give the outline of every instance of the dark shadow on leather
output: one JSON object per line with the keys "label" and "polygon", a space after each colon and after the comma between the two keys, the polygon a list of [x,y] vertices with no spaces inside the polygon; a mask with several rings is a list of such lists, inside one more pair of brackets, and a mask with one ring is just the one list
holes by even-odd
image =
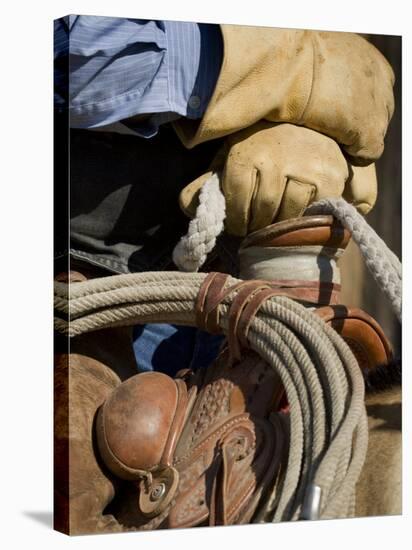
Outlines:
{"label": "dark shadow on leather", "polygon": [[333,247],[333,243],[337,243],[344,240],[344,227],[339,223],[334,223],[332,227],[333,232],[332,233],[331,244],[323,246],[320,253],[317,257],[317,262],[320,272],[319,280],[323,282],[331,283],[330,289],[325,286],[319,291],[319,298],[321,303],[329,303],[331,299],[333,287],[332,285],[333,281],[333,270],[331,265],[329,262],[322,260],[322,254],[324,251],[327,255],[329,249]]}
{"label": "dark shadow on leather", "polygon": [[332,325],[334,329],[338,332],[341,332],[343,328],[344,323],[348,315],[348,309],[345,305],[341,304],[335,306],[333,306],[334,312],[335,312]]}
{"label": "dark shadow on leather", "polygon": [[23,515],[33,520],[37,523],[51,529],[53,528],[53,513],[50,511],[22,511]]}

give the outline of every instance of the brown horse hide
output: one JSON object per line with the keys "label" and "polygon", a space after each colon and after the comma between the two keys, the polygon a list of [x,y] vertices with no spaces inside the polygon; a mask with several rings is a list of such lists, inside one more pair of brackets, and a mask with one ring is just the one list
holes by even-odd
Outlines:
{"label": "brown horse hide", "polygon": [[369,435],[369,443],[367,456],[357,488],[356,499],[356,517],[390,515],[398,515],[402,513],[402,428],[401,424],[402,416],[401,406],[402,394],[400,385],[374,393],[368,393],[366,397],[366,406],[368,415]]}
{"label": "brown horse hide", "polygon": [[[114,498],[117,483],[116,478],[107,471],[96,453],[95,428],[95,420],[96,412],[101,405],[123,381],[137,373],[137,367],[132,346],[132,329],[128,327],[120,327],[86,334],[69,340],[64,336],[56,334],[55,339],[54,402],[54,529],[70,534],[76,534],[125,531],[114,517],[104,513],[105,506]],[[97,275],[95,269],[82,268],[82,272],[61,273],[55,279],[73,284]]]}
{"label": "brown horse hide", "polygon": [[94,425],[96,412],[99,407],[122,381],[136,373],[137,369],[131,343],[131,331],[127,328],[116,328],[84,335],[70,341],[71,354],[56,354],[55,371],[55,509],[54,525],[56,529],[71,534],[124,531],[124,529],[112,516],[103,513],[105,508],[115,495],[116,479],[110,475],[99,459],[95,447]]}

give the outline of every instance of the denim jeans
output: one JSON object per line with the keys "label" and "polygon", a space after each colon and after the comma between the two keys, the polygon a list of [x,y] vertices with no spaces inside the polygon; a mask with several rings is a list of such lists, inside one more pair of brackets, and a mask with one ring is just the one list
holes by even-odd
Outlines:
{"label": "denim jeans", "polygon": [[220,335],[212,335],[196,328],[159,323],[135,326],[133,332],[133,346],[139,372],[156,370],[172,376],[181,369],[188,368],[195,370],[208,367],[217,356],[224,337]]}

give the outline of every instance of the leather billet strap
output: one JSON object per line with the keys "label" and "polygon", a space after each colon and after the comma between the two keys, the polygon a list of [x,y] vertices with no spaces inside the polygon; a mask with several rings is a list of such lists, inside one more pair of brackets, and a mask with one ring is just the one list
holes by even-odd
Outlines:
{"label": "leather billet strap", "polygon": [[205,278],[199,290],[195,306],[196,312],[196,323],[199,328],[207,332],[214,334],[220,334],[222,330],[219,324],[219,306],[222,300],[231,292],[235,289],[235,286],[230,287],[229,290],[223,290],[229,275],[217,272],[210,272]]}
{"label": "leather billet strap", "polygon": [[[219,305],[224,299],[236,290],[247,301],[260,289],[272,289],[271,295],[285,296],[306,303],[319,305],[336,303],[342,285],[333,283],[299,280],[245,280],[226,288],[226,283],[230,275],[217,272],[211,272],[206,276],[198,294],[196,305],[196,325],[203,330],[213,334],[218,334],[222,333],[219,323]],[[236,305],[244,301],[236,295],[235,300]]]}
{"label": "leather billet strap", "polygon": [[[219,306],[229,295],[234,294],[233,299],[229,305],[227,338],[230,355],[229,362],[240,361],[242,357],[241,348],[249,348],[248,339],[248,334],[251,323],[264,302],[272,297],[281,295],[300,300],[305,301],[307,289],[298,281],[289,281],[292,287],[282,287],[279,281],[248,280],[239,282],[234,285],[225,287],[229,276],[221,273],[211,272],[206,277],[199,291],[196,306],[196,316],[198,328],[215,333],[222,333],[223,331],[219,324]],[[381,328],[375,320],[364,312],[356,308],[347,308],[341,305],[319,307],[314,310],[324,321],[332,325],[335,330],[348,342],[362,368],[370,368],[377,364],[386,364],[392,359],[392,352],[390,344]]]}
{"label": "leather billet strap", "polygon": [[252,319],[265,299],[275,294],[266,283],[253,281],[249,281],[238,290],[238,292],[230,306],[229,317],[228,344],[230,352],[230,359],[239,361],[241,358],[241,347],[248,348],[247,336],[250,324]]}
{"label": "leather billet strap", "polygon": [[296,286],[286,287],[280,286],[283,282],[256,280],[242,281],[231,286],[225,286],[229,276],[218,272],[211,272],[206,276],[198,294],[196,305],[196,321],[198,328],[217,335],[223,331],[219,323],[219,306],[231,293],[236,293],[229,308],[228,321],[228,344],[232,361],[241,359],[241,347],[246,348],[248,344],[247,336],[251,322],[264,302],[273,296],[283,295],[291,298],[305,300],[306,289],[298,286],[299,282],[291,281]]}

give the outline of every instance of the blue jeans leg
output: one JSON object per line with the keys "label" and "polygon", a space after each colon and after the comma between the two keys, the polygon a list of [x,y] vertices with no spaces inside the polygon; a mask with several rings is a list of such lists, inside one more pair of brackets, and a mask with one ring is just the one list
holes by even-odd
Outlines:
{"label": "blue jeans leg", "polygon": [[133,332],[133,346],[139,372],[150,371],[157,371],[174,376],[179,369],[190,368],[194,370],[198,368],[205,368],[213,362],[217,355],[224,337],[219,335],[212,335],[193,327],[189,327],[158,323],[135,326]]}

